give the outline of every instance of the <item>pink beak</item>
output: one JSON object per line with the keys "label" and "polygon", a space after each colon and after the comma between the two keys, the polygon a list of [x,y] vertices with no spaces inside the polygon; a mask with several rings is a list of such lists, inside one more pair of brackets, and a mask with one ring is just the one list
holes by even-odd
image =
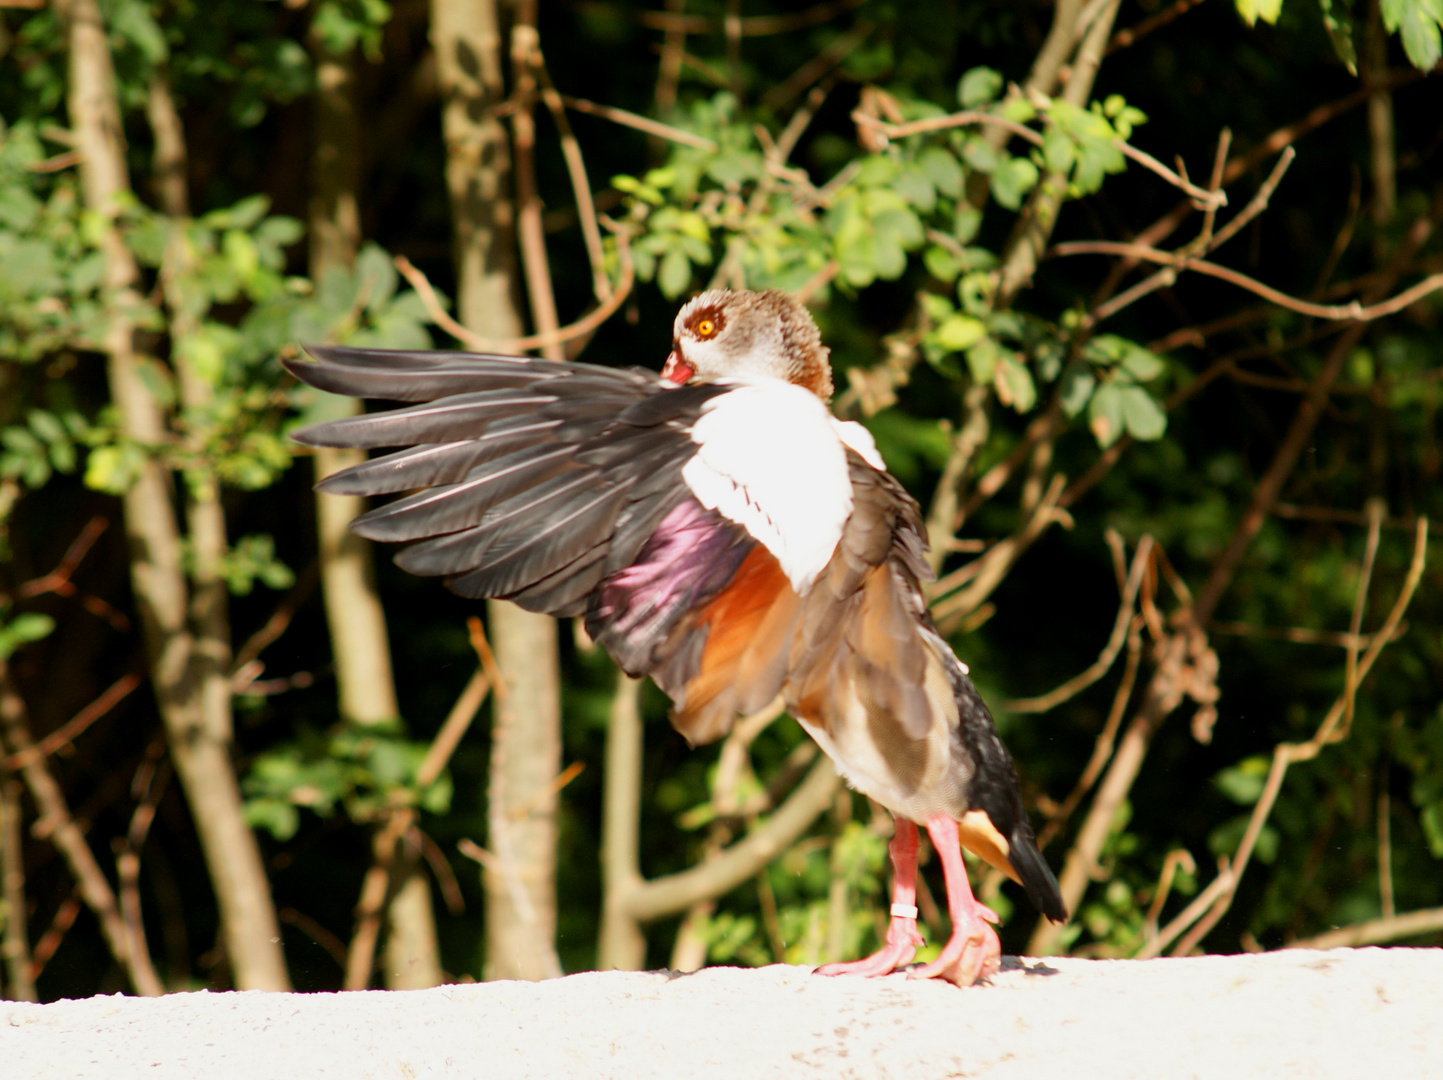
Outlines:
{"label": "pink beak", "polygon": [[683,385],[690,381],[695,374],[694,367],[682,359],[679,350],[673,349],[666,361],[661,372],[661,378],[679,385]]}

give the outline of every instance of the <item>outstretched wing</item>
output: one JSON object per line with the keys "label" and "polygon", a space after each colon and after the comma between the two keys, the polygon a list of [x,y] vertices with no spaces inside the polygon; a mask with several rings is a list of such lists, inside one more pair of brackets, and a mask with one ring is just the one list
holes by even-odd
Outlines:
{"label": "outstretched wing", "polygon": [[333,393],[421,402],[409,408],[321,423],[295,435],[309,445],[407,448],[354,466],[322,481],[319,490],[340,494],[374,495],[422,489],[360,516],[351,527],[370,539],[409,544],[396,557],[402,567],[417,574],[440,576],[460,595],[509,597],[529,609],[561,615],[583,615],[589,595],[606,576],[630,564],[667,512],[686,494],[679,471],[696,450],[687,433],[686,420],[720,390],[698,385],[663,394],[654,374],[473,355],[315,347],[313,363],[293,362],[287,366],[301,380]]}
{"label": "outstretched wing", "polygon": [[313,347],[313,361],[289,362],[288,369],[303,381],[330,392],[416,403],[410,407],[318,424],[294,435],[308,445],[402,449],[339,472],[318,484],[320,491],[367,496],[411,492],[356,519],[354,531],[376,540],[405,544],[395,561],[413,573],[438,576],[461,595],[502,597],[555,616],[585,616],[590,633],[633,675],[651,674],[676,702],[676,726],[696,743],[723,735],[737,712],[760,707],[780,690],[796,601],[829,560],[852,506],[843,444],[818,398],[775,379],[676,387],[649,372],[498,356]]}

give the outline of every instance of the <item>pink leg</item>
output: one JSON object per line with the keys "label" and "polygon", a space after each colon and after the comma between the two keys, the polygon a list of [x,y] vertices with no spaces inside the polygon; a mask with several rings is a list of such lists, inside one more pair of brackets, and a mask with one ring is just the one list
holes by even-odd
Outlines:
{"label": "pink leg", "polygon": [[1000,942],[989,923],[996,923],[999,917],[973,897],[961,855],[958,828],[954,820],[946,816],[936,816],[925,822],[928,833],[942,861],[952,928],[951,936],[939,957],[931,963],[910,973],[913,978],[942,977],[960,986],[968,986],[995,973],[1000,968]]}
{"label": "pink leg", "polygon": [[885,945],[873,955],[858,961],[827,964],[817,969],[817,974],[828,975],[847,974],[868,977],[885,975],[910,962],[923,939],[916,929],[916,862],[918,847],[918,833],[916,825],[911,821],[899,817],[894,819],[895,831],[889,848],[894,874],[892,898],[892,914]]}

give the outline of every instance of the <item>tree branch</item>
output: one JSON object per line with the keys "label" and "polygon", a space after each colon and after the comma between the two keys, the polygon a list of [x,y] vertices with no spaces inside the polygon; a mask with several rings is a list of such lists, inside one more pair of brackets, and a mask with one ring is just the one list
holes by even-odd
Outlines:
{"label": "tree branch", "polygon": [[1168,266],[1178,272],[1191,270],[1226,281],[1252,292],[1279,306],[1310,317],[1332,320],[1371,321],[1403,310],[1424,297],[1443,288],[1443,273],[1434,274],[1386,301],[1365,305],[1358,301],[1343,305],[1321,305],[1294,298],[1248,276],[1208,261],[1135,244],[1109,241],[1078,241],[1055,245],[1050,253],[1059,256],[1090,254],[1120,255]]}
{"label": "tree branch", "polygon": [[426,276],[403,256],[396,256],[394,262],[398,269],[417,292],[431,320],[469,348],[484,352],[514,353],[537,348],[549,348],[590,334],[619,309],[629,296],[635,283],[635,272],[626,232],[618,231],[618,253],[620,260],[620,278],[609,299],[575,322],[550,332],[509,339],[491,339],[472,332],[447,313]]}
{"label": "tree branch", "polygon": [[1285,948],[1296,949],[1326,949],[1384,944],[1398,939],[1435,933],[1443,929],[1443,907],[1437,907],[1362,922],[1292,942]]}
{"label": "tree branch", "polygon": [[841,783],[829,759],[823,757],[815,764],[801,784],[769,819],[714,860],[664,878],[642,882],[629,891],[622,901],[626,912],[639,921],[649,921],[684,910],[698,900],[727,892],[753,877],[768,863],[788,848],[830,805]]}
{"label": "tree branch", "polygon": [[607,119],[613,122],[660,138],[716,153],[719,148],[714,141],[673,126],[656,121],[622,109],[562,94],[561,99],[566,108]]}
{"label": "tree branch", "polygon": [[136,963],[130,945],[128,929],[119,909],[115,894],[72,816],[61,788],[49,771],[43,756],[26,752],[34,750],[25,704],[11,682],[5,661],[0,661],[0,740],[13,754],[26,756],[27,762],[20,771],[40,814],[34,830],[35,835],[50,839],[65,859],[86,904],[96,916],[113,957],[126,972],[136,992],[145,996],[157,996],[165,991],[151,968]]}

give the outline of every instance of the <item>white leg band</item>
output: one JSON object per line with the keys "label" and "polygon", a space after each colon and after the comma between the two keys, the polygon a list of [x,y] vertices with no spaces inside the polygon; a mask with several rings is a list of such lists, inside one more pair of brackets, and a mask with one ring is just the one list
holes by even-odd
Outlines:
{"label": "white leg band", "polygon": [[909,905],[893,903],[890,909],[890,914],[894,917],[899,917],[911,919],[916,919],[919,913],[918,908],[913,905]]}

